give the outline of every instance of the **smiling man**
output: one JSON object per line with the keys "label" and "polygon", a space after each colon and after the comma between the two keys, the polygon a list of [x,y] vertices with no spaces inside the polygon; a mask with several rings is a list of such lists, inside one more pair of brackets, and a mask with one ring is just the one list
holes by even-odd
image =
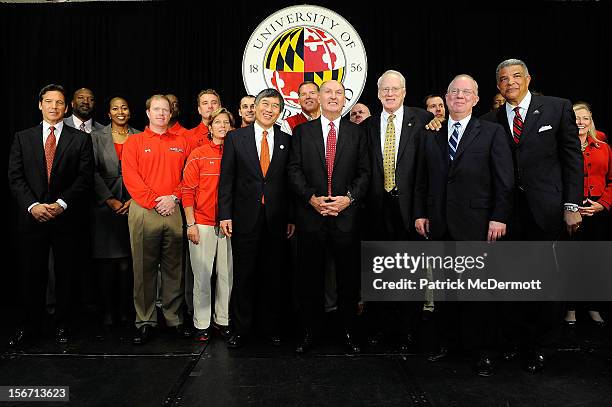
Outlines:
{"label": "smiling man", "polygon": [[304,123],[318,118],[320,114],[319,88],[317,84],[311,81],[306,81],[299,85],[298,91],[299,99],[298,101],[302,110],[299,114],[290,117],[282,121],[281,126],[281,130],[291,135],[297,126]]}
{"label": "smiling man", "polygon": [[89,134],[94,130],[102,129],[104,126],[93,120],[93,114],[95,107],[95,98],[93,92],[89,89],[85,88],[81,88],[74,92],[72,103],[71,101],[72,115],[64,119],[65,123],[72,128],[76,128]]}
{"label": "smiling man", "polygon": [[305,353],[311,348],[316,329],[320,327],[324,306],[323,298],[324,288],[325,251],[328,246],[336,268],[338,299],[338,309],[344,329],[343,341],[351,353],[360,353],[360,347],[354,335],[354,320],[359,298],[359,236],[357,219],[359,207],[367,192],[370,178],[370,167],[366,135],[363,127],[341,118],[346,99],[344,86],[339,82],[332,80],[322,83],[320,90],[321,117],[298,126],[293,136],[291,157],[288,169],[290,186],[297,196],[296,217],[298,234],[298,257],[299,269],[297,275],[298,298],[303,333],[296,348],[296,353]]}
{"label": "smiling man", "polygon": [[239,106],[239,115],[241,118],[241,122],[240,127],[247,127],[255,121],[255,96],[250,95],[246,95],[241,98]]}
{"label": "smiling man", "polygon": [[249,126],[232,131],[225,142],[221,165],[218,196],[218,216],[223,233],[232,239],[233,262],[233,284],[230,303],[230,322],[233,333],[226,344],[230,348],[242,347],[254,329],[256,299],[260,299],[260,305],[262,329],[271,343],[278,347],[282,334],[280,330],[280,314],[283,308],[278,304],[279,294],[289,288],[280,286],[281,277],[280,272],[284,270],[282,253],[285,239],[293,235],[294,225],[288,224],[290,199],[287,188],[287,177],[286,166],[289,158],[290,136],[282,131],[275,123],[284,107],[283,98],[277,90],[269,88],[260,92],[255,98],[255,122]]}

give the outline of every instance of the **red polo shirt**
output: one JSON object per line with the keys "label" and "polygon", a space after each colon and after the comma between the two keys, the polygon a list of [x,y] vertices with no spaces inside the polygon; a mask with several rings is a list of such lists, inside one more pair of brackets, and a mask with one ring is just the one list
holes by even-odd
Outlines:
{"label": "red polo shirt", "polygon": [[122,171],[125,185],[133,199],[144,208],[153,209],[156,205],[155,199],[161,196],[174,195],[181,198],[181,181],[184,164],[190,152],[190,147],[184,137],[168,132],[161,134],[154,133],[147,125],[144,132],[132,135],[124,144],[122,156]]}
{"label": "red polo shirt", "polygon": [[191,147],[192,151],[201,146],[206,144],[208,140],[209,127],[202,122],[198,126],[190,130],[185,133],[185,137]]}

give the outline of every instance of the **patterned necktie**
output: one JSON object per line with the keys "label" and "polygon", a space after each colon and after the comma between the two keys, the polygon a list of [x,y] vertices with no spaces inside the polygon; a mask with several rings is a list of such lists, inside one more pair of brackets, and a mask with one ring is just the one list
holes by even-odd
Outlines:
{"label": "patterned necktie", "polygon": [[79,128],[81,131],[86,132],[86,129],[85,124],[86,123],[82,122]]}
{"label": "patterned necktie", "polygon": [[383,157],[384,179],[384,187],[387,192],[389,192],[395,188],[395,150],[396,142],[395,137],[394,114],[390,114],[388,119],[385,137]]}
{"label": "patterned necktie", "polygon": [[[270,164],[270,158],[269,147],[267,139],[268,132],[264,130],[262,134],[261,146],[260,155],[260,164],[262,173],[265,178]],[[265,202],[263,194],[261,201],[263,205]]]}
{"label": "patterned necktie", "polygon": [[454,128],[450,138],[449,139],[448,144],[449,142],[449,156],[451,161],[453,161],[455,157],[457,148],[459,141],[459,130],[461,125],[460,122],[455,122],[453,126]]}
{"label": "patterned necktie", "polygon": [[330,128],[327,139],[326,154],[327,180],[328,192],[328,196],[332,196],[332,178],[334,162],[335,155],[336,149],[336,131],[334,123],[330,121]]}
{"label": "patterned necktie", "polygon": [[50,181],[51,171],[56,150],[56,137],[54,133],[55,128],[52,126],[49,127],[50,133],[47,138],[44,148],[48,181]]}
{"label": "patterned necktie", "polygon": [[519,143],[523,128],[523,119],[520,113],[520,109],[518,106],[513,109],[515,113],[515,115],[513,121],[513,138],[515,143],[517,144]]}

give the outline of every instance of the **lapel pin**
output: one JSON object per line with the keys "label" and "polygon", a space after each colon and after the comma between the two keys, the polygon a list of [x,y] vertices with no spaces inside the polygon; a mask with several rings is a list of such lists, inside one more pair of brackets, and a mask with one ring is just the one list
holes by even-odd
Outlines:
{"label": "lapel pin", "polygon": [[540,114],[539,110],[535,110],[533,113],[534,115],[539,114]]}
{"label": "lapel pin", "polygon": [[412,125],[412,123],[408,123],[408,126],[411,127]]}
{"label": "lapel pin", "polygon": [[281,144],[279,147],[281,150],[284,149],[284,145]]}

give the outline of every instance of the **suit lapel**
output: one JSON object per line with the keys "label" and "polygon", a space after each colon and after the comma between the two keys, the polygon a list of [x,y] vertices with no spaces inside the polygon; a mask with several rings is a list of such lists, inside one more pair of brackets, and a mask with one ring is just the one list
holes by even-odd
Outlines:
{"label": "suit lapel", "polygon": [[397,163],[399,162],[406,147],[409,143],[410,139],[413,135],[414,131],[414,124],[415,118],[412,112],[410,112],[404,105],[404,113],[403,117],[402,128],[396,162]]}
{"label": "suit lapel", "polygon": [[339,130],[337,134],[337,139],[336,152],[334,158],[334,167],[335,167],[341,156],[345,146],[349,141],[350,136],[347,132],[347,126],[343,124],[342,118],[339,123]]}
{"label": "suit lapel", "polygon": [[249,159],[254,170],[263,178],[263,175],[257,151],[256,141],[255,134],[254,125],[251,125],[245,133],[242,139],[242,143],[244,146],[246,154]]}
{"label": "suit lapel", "polygon": [[370,134],[372,134],[372,138],[371,140],[373,150],[377,165],[381,174],[385,173],[384,172],[383,163],[383,159],[381,147],[381,136],[380,132],[381,118],[382,113],[371,117],[369,124],[370,128]]}
{"label": "suit lapel", "polygon": [[437,144],[447,161],[449,160],[448,134],[448,124],[446,120],[439,131],[434,133],[434,136]]}
{"label": "suit lapel", "polygon": [[55,172],[60,162],[63,155],[72,143],[74,140],[74,134],[71,127],[64,126],[61,133],[54,158],[52,168],[52,174]]}
{"label": "suit lapel", "polygon": [[480,124],[478,120],[473,116],[468,123],[464,132],[460,140],[455,156],[454,162],[457,163],[461,157],[464,151],[465,151],[478,135],[480,131]]}
{"label": "suit lapel", "polygon": [[533,95],[525,118],[524,119],[524,126],[523,131],[521,135],[521,142],[523,141],[525,136],[529,136],[532,132],[532,130],[538,121],[538,119],[541,114],[542,105],[540,100],[538,96]]}
{"label": "suit lapel", "polygon": [[[315,132],[309,133],[313,136],[312,140],[314,143],[319,154],[319,156],[322,165],[326,172],[325,146],[323,137],[323,133],[321,125],[321,120],[320,118],[310,122],[313,123],[314,131]],[[304,134],[310,134],[305,132]]]}
{"label": "suit lapel", "polygon": [[43,130],[42,124],[32,129],[32,134],[28,138],[37,163],[42,176],[47,181],[46,163],[45,158],[43,140],[42,134]]}
{"label": "suit lapel", "polygon": [[107,126],[102,129],[103,137],[99,141],[102,145],[102,152],[107,163],[110,163],[109,167],[117,170],[118,172],[119,166],[119,162],[112,137],[111,126]]}
{"label": "suit lapel", "polygon": [[280,134],[281,131],[279,127],[275,125],[274,128],[274,144],[272,156],[270,164],[265,178],[267,178],[279,167],[281,160],[282,162],[280,155],[284,153],[284,150],[287,146],[284,145],[282,136]]}

